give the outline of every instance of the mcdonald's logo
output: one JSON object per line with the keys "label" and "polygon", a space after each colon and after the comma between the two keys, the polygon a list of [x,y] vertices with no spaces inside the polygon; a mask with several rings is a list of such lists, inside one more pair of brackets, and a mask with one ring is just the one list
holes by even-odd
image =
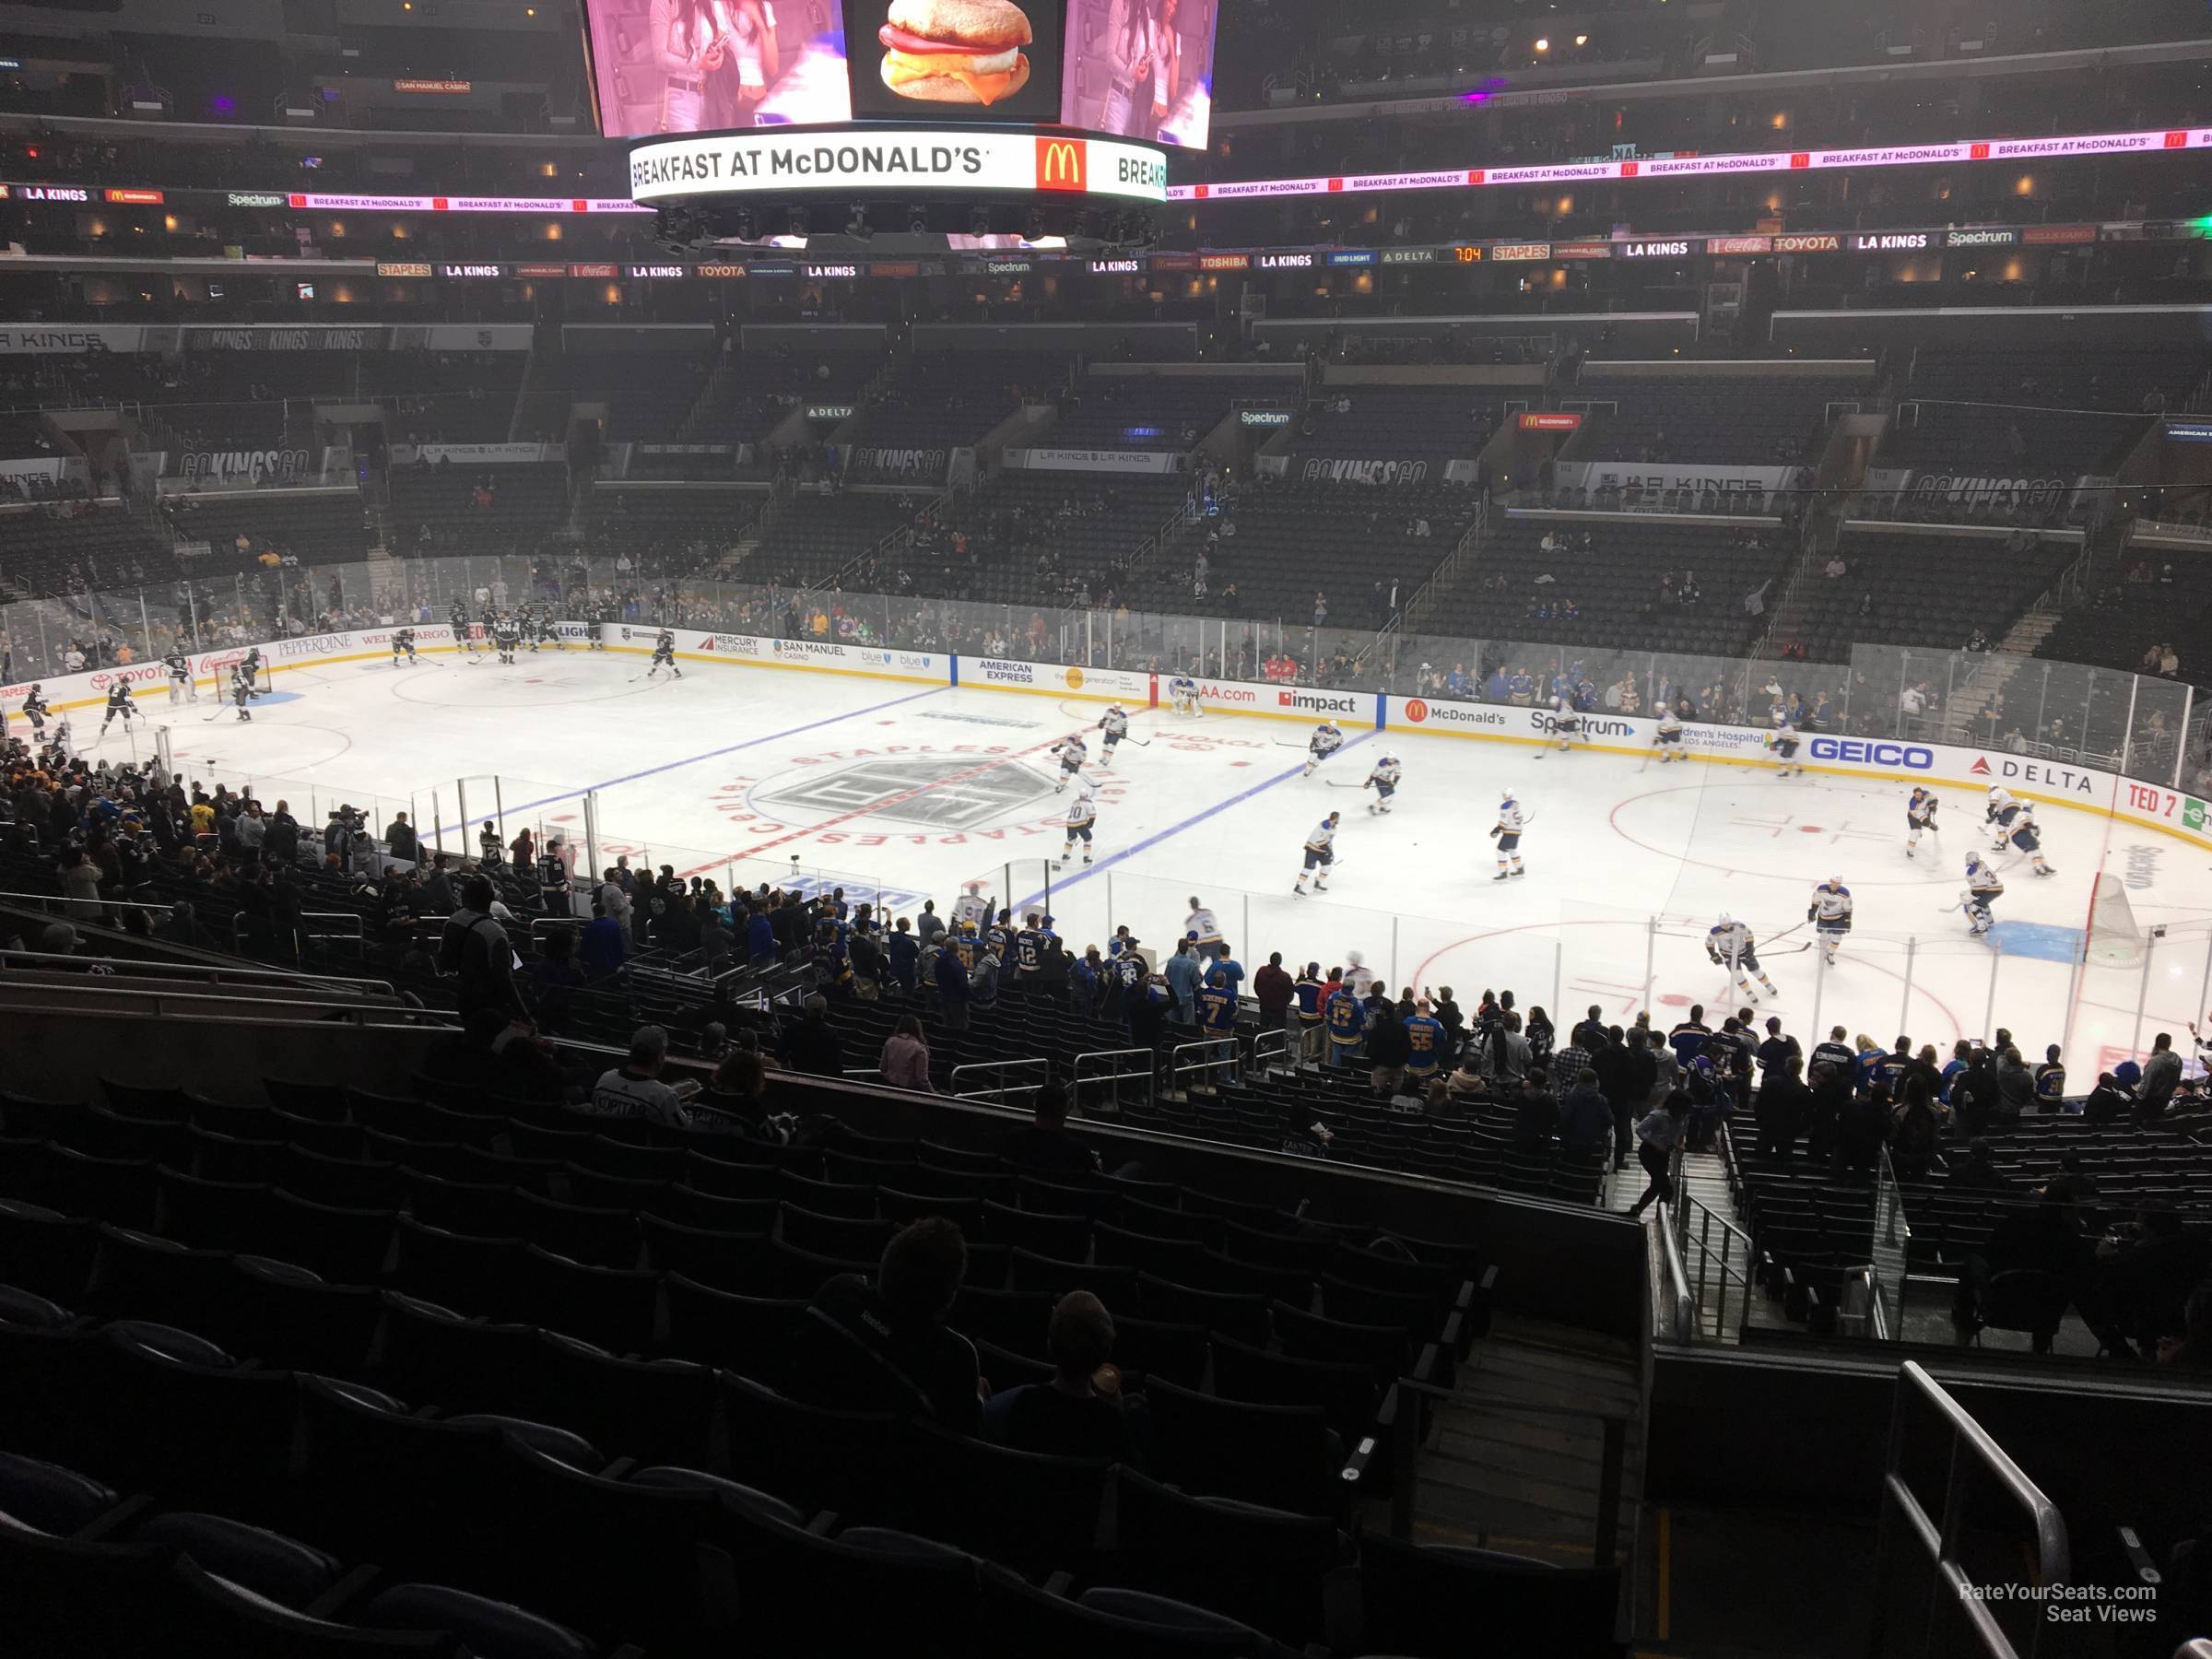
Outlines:
{"label": "mcdonald's logo", "polygon": [[1087,141],[1076,138],[1039,136],[1036,141],[1036,187],[1041,190],[1052,190],[1081,193],[1087,189]]}

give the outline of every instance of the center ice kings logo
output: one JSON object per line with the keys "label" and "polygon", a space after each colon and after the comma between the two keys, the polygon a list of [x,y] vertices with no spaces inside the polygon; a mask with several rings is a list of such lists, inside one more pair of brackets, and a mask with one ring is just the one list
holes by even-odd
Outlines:
{"label": "center ice kings logo", "polygon": [[805,808],[837,817],[859,815],[939,830],[965,830],[985,825],[1050,792],[1048,782],[1024,765],[994,763],[976,755],[921,755],[872,759],[825,775],[813,775],[759,796],[761,806]]}

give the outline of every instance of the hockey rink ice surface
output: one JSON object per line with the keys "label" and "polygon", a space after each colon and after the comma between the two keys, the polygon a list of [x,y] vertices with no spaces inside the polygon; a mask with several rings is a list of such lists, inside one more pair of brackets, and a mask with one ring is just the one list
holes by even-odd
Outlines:
{"label": "hockey rink ice surface", "polygon": [[[585,791],[594,792],[600,853],[748,887],[764,880],[833,883],[907,915],[934,897],[941,913],[970,879],[1001,902],[1048,909],[1076,953],[1126,923],[1148,948],[1170,950],[1194,896],[1214,910],[1248,973],[1279,949],[1288,966],[1343,964],[1355,951],[1393,986],[1451,987],[1465,1006],[1488,986],[1547,1008],[1562,1032],[1592,1003],[1623,1024],[1648,1001],[1662,1026],[1702,1002],[1712,1025],[1744,1002],[1704,954],[1704,933],[1724,911],[1749,924],[1779,995],[1759,1001],[1807,1046],[1834,1023],[1888,1046],[1900,1032],[1937,1047],[2007,1026],[2030,1065],[2061,1041],[2075,1093],[2167,1030],[2183,1053],[2212,982],[2212,853],[2085,811],[2039,805],[2049,878],[2006,853],[1994,943],[1971,937],[1959,906],[1966,852],[1989,849],[1978,793],[1944,787],[1941,830],[1906,857],[1903,783],[1690,761],[1675,764],[1406,732],[1356,731],[1313,778],[1300,778],[1308,726],[1269,719],[1138,711],[1112,769],[1098,768],[1101,735],[1088,731],[1100,802],[1093,865],[1052,868],[1064,841],[1052,745],[1099,720],[1100,702],[695,663],[680,681],[645,679],[643,656],[571,649],[524,655],[512,668],[440,653],[407,669],[376,662],[286,670],[246,725],[213,703],[142,702],[188,780],[243,783],[318,825],[340,800],[373,812],[379,830],[400,809],[457,853],[496,806],[508,840],[524,824],[581,844]],[[2081,963],[2079,948],[2099,870],[2120,877],[2149,950],[2125,968]],[[1855,927],[1829,969],[1804,918],[1814,884],[1834,874],[1855,897]],[[1331,809],[1344,814],[1327,893],[1293,896],[1305,835]],[[1527,815],[1524,877],[1497,882],[1488,827],[1508,789]],[[1383,752],[1396,753],[1406,773],[1391,815],[1371,818],[1360,782]],[[112,735],[96,747],[86,718],[79,747],[116,759],[147,739]]]}

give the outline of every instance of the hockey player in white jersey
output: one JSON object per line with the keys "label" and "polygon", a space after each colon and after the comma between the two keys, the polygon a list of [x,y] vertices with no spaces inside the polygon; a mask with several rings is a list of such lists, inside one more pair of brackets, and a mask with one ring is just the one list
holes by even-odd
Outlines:
{"label": "hockey player in white jersey", "polygon": [[1400,763],[1394,754],[1385,753],[1376,761],[1364,786],[1376,790],[1377,798],[1367,806],[1371,815],[1383,815],[1389,813],[1402,774]]}
{"label": "hockey player in white jersey", "polygon": [[1177,676],[1170,683],[1170,694],[1172,712],[1177,714],[1194,716],[1199,714],[1199,688],[1196,681],[1189,676]]}
{"label": "hockey player in white jersey", "polygon": [[1297,877],[1294,891],[1299,896],[1306,895],[1308,877],[1313,877],[1315,893],[1326,891],[1328,874],[1334,861],[1333,843],[1340,820],[1339,813],[1332,812],[1310,832],[1305,843],[1302,867]]}
{"label": "hockey player in white jersey", "polygon": [[1223,955],[1222,931],[1215,912],[1194,895],[1187,900],[1190,908],[1183,929],[1185,938],[1192,943],[1202,959]]}
{"label": "hockey player in white jersey", "polygon": [[1807,921],[1813,923],[1827,962],[1832,965],[1843,937],[1851,929],[1853,906],[1852,895],[1840,877],[1832,877],[1815,888],[1806,913]]}
{"label": "hockey player in white jersey", "polygon": [[1080,734],[1070,734],[1050,751],[1060,763],[1061,771],[1054,793],[1064,792],[1071,780],[1076,778],[1088,759],[1088,747]]}
{"label": "hockey player in white jersey", "polygon": [[198,701],[196,686],[188,655],[181,651],[171,651],[163,659],[168,673],[169,700],[172,705],[184,700]]}
{"label": "hockey player in white jersey", "polygon": [[1097,797],[1095,782],[1091,779],[1081,778],[1065,814],[1066,841],[1056,867],[1065,867],[1079,840],[1083,849],[1083,865],[1089,865],[1093,859],[1092,835],[1097,817]]}
{"label": "hockey player in white jersey", "polygon": [[1758,960],[1755,938],[1747,925],[1724,912],[1717,924],[1709,930],[1707,947],[1711,960],[1728,969],[1732,981],[1746,998],[1756,1003],[1758,998],[1753,987],[1753,980],[1771,996],[1780,994]]}
{"label": "hockey player in white jersey", "polygon": [[1342,731],[1332,721],[1325,721],[1314,730],[1309,744],[1309,758],[1301,775],[1311,777],[1319,765],[1343,746],[1345,740]]}
{"label": "hockey player in white jersey", "polygon": [[2011,835],[2013,824],[2025,808],[2001,784],[1989,787],[1985,820],[1991,827],[1993,835],[1992,851],[2004,852]]}
{"label": "hockey player in white jersey", "polygon": [[1801,741],[1799,734],[1784,713],[1779,720],[1774,729],[1766,738],[1766,745],[1777,757],[1779,776],[1785,778],[1803,774],[1804,767],[1796,759]]}
{"label": "hockey player in white jersey", "polygon": [[961,894],[953,903],[953,923],[956,930],[963,925],[971,925],[979,930],[991,920],[991,905],[981,882],[971,881],[967,883]]}
{"label": "hockey player in white jersey", "polygon": [[1675,708],[1670,704],[1663,704],[1657,721],[1654,741],[1662,764],[1688,759],[1688,755],[1683,744],[1683,723]]}
{"label": "hockey player in white jersey", "polygon": [[1923,831],[1937,832],[1936,819],[1940,799],[1928,788],[1915,786],[1907,804],[1907,823],[1908,827],[1906,851],[1909,857],[1914,857]]}
{"label": "hockey player in white jersey", "polygon": [[1969,852],[1964,861],[1968,888],[1961,894],[1962,909],[1970,920],[1970,932],[1976,935],[1988,935],[1994,927],[1994,903],[2005,891],[2004,884],[1994,869],[1977,853]]}
{"label": "hockey player in white jersey", "polygon": [[1099,728],[1103,733],[1100,765],[1110,767],[1118,746],[1127,734],[1129,715],[1118,703],[1110,706],[1098,723]]}
{"label": "hockey player in white jersey", "polygon": [[1500,881],[1524,874],[1519,848],[1520,840],[1526,821],[1516,799],[1509,793],[1502,798],[1496,823],[1490,834],[1496,842],[1497,872],[1493,879]]}
{"label": "hockey player in white jersey", "polygon": [[2028,859],[2033,874],[2039,877],[2048,877],[2056,874],[2054,867],[2048,864],[2040,848],[2040,828],[2034,819],[2031,807],[2022,806],[2012,821],[2010,841],[2013,848]]}
{"label": "hockey player in white jersey", "polygon": [[1582,717],[1569,696],[1562,692],[1554,697],[1550,716],[1551,728],[1559,749],[1563,752],[1569,749],[1581,735]]}

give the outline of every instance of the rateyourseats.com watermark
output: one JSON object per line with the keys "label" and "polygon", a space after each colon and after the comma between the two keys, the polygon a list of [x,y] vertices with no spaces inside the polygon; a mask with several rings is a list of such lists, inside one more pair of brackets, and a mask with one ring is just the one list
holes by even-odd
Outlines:
{"label": "rateyourseats.com watermark", "polygon": [[2155,1624],[2157,1585],[2141,1583],[2111,1585],[2091,1583],[2046,1585],[2019,1583],[1971,1585],[1967,1593],[1983,1603],[2039,1606],[2043,1621],[2057,1624]]}

